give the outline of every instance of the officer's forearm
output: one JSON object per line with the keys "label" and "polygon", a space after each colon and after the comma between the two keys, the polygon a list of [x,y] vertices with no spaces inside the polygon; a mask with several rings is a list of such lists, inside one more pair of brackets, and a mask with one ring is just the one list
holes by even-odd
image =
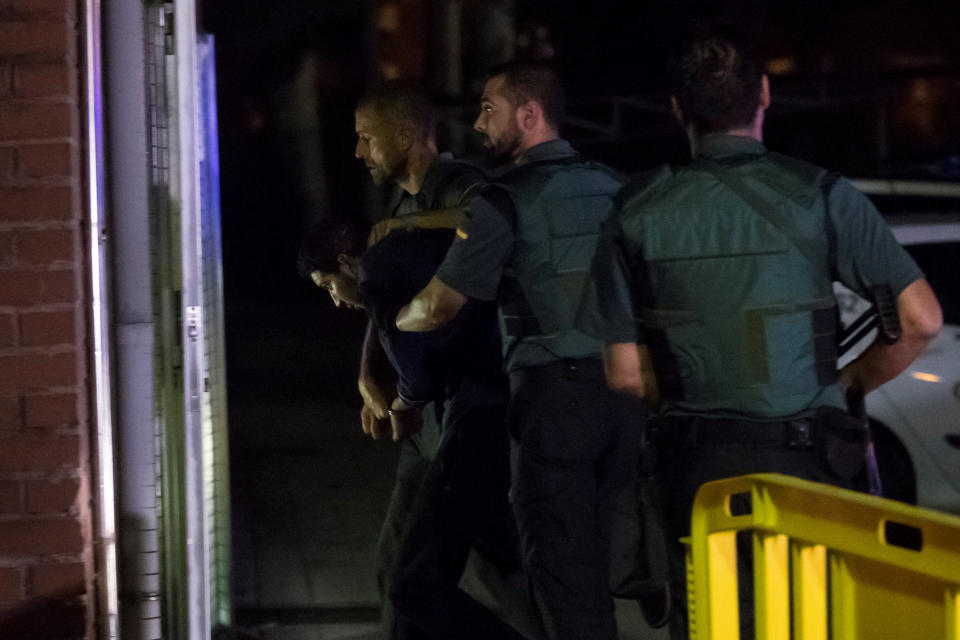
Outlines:
{"label": "officer's forearm", "polygon": [[429,211],[418,211],[403,217],[404,221],[408,219],[413,227],[421,229],[452,229],[456,227],[460,215],[463,211],[462,207],[443,209]]}
{"label": "officer's forearm", "polygon": [[942,326],[942,312],[934,294],[925,279],[920,279],[908,286],[898,297],[897,305],[902,329],[902,334],[897,342],[888,345],[878,339],[860,356],[846,366],[841,373],[841,382],[848,388],[860,389],[863,393],[868,393],[903,372],[923,349],[939,332]]}
{"label": "officer's forearm", "polygon": [[422,332],[435,330],[448,324],[457,314],[467,301],[466,297],[451,288],[434,276],[425,288],[416,295],[411,302],[402,308],[397,316],[396,325],[399,330],[411,332]]}
{"label": "officer's forearm", "polygon": [[604,371],[608,386],[615,391],[643,402],[651,408],[659,405],[659,390],[648,348],[644,345],[633,343],[607,343],[604,350]]}

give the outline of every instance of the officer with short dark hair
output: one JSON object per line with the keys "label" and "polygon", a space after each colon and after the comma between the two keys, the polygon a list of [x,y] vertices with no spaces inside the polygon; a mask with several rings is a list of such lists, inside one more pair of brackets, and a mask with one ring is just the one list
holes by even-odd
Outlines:
{"label": "officer with short dark hair", "polygon": [[[767,151],[762,142],[763,114],[770,102],[769,85],[756,50],[743,36],[724,26],[712,26],[695,33],[671,61],[672,107],[690,142],[693,159],[689,165],[663,168],[654,178],[626,187],[600,241],[577,325],[606,341],[607,376],[610,386],[643,399],[658,412],[649,422],[656,432],[657,462],[655,476],[672,541],[673,593],[678,604],[670,624],[673,638],[686,638],[683,556],[678,539],[690,533],[690,512],[697,487],[710,480],[756,472],[779,472],[850,488],[864,466],[868,440],[864,425],[845,414],[845,390],[867,393],[901,372],[941,328],[940,306],[918,267],[900,246],[869,200],[845,180],[804,162]],[[837,311],[832,289],[834,279],[867,298],[889,287],[902,327],[902,336],[892,344],[879,340],[841,371],[837,370]],[[751,637],[752,618],[741,617],[742,637]]]}
{"label": "officer with short dark hair", "polygon": [[564,95],[552,69],[539,63],[515,63],[497,69],[486,84],[474,128],[484,136],[485,145],[515,166],[468,206],[454,243],[435,277],[398,315],[397,326],[404,331],[428,331],[452,321],[469,300],[497,300],[511,397],[507,420],[512,442],[511,497],[520,532],[525,573],[548,637],[554,640],[615,640],[618,636],[608,584],[608,552],[612,504],[617,493],[631,479],[637,463],[640,422],[625,400],[605,388],[600,355],[603,344],[573,328],[573,321],[601,225],[608,216],[622,181],[605,166],[583,160],[557,133]]}

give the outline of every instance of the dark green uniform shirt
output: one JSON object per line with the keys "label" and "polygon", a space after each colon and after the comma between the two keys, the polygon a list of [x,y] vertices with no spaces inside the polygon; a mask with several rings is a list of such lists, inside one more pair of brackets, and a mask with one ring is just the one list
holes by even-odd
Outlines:
{"label": "dark green uniform shirt", "polygon": [[[577,322],[579,329],[613,343],[647,343],[641,308],[658,306],[658,300],[649,299],[658,285],[649,281],[643,242],[670,242],[674,257],[684,249],[676,246],[676,237],[694,240],[688,255],[706,265],[712,256],[723,256],[733,237],[761,233],[766,223],[761,216],[753,216],[753,227],[745,228],[733,224],[751,206],[706,171],[666,168],[646,183],[629,185],[621,195],[621,205],[604,227]],[[800,221],[804,224],[821,224],[833,230],[833,249],[823,247],[833,273],[828,275],[866,298],[871,286],[889,284],[895,296],[923,274],[897,241],[870,201],[842,177],[827,192],[825,221]],[[751,189],[772,202],[810,202],[804,214],[824,216],[819,189],[804,185],[780,163],[768,161],[766,147],[754,138],[714,134],[701,139],[697,156],[722,164]],[[784,406],[780,413],[768,406],[754,412],[727,407],[713,399],[705,407],[690,399],[673,402],[666,400],[664,410],[674,413],[732,413],[760,418],[801,413],[826,405],[844,406],[839,385],[827,385],[801,402],[807,406]],[[703,270],[701,282],[673,282],[670,302],[689,300],[688,309],[697,305],[689,298],[705,291],[724,292],[724,301],[736,306],[741,284],[718,260]],[[717,321],[708,314],[699,319],[704,333],[713,333],[713,340],[736,340],[713,326]],[[796,283],[799,290],[810,277],[809,273],[773,274],[785,283]],[[780,357],[775,344],[767,349],[770,358]],[[794,293],[784,289],[783,298],[788,302]],[[694,230],[688,226],[697,220]]]}
{"label": "dark green uniform shirt", "polygon": [[389,217],[401,216],[420,211],[447,209],[462,206],[475,196],[486,181],[484,173],[478,168],[465,162],[453,159],[452,154],[446,152],[437,155],[427,170],[419,192],[411,196],[400,187],[388,207]]}
{"label": "dark green uniform shirt", "polygon": [[[512,203],[495,203],[482,195],[472,201],[457,232],[457,236],[437,274],[438,279],[465,296],[480,300],[497,300],[503,305],[504,297],[501,285],[506,271],[514,272],[517,267],[519,252],[534,250],[528,244],[534,242],[551,242],[548,237],[538,239],[518,237],[517,220],[530,212],[515,210]],[[576,335],[559,345],[550,342],[550,335],[504,335],[505,366],[508,372],[523,367],[544,365],[560,359],[598,356],[602,348],[601,341],[570,328],[566,332]],[[551,163],[579,165],[578,154],[566,140],[556,139],[529,148],[517,164],[517,171],[533,163],[543,166],[543,172],[549,172]],[[596,243],[596,230],[590,243]],[[509,171],[503,175],[506,182],[510,175]],[[589,262],[590,253],[586,255],[585,264]],[[573,300],[574,310],[578,300]]]}

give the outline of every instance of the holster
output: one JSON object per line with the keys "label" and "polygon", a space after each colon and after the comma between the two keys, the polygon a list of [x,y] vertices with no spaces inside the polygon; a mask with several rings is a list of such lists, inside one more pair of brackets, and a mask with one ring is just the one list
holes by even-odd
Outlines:
{"label": "holster", "polygon": [[865,468],[871,442],[869,427],[865,420],[851,416],[846,412],[836,407],[825,407],[818,411],[815,421],[814,434],[815,449],[822,468],[846,480],[851,480],[861,474]]}

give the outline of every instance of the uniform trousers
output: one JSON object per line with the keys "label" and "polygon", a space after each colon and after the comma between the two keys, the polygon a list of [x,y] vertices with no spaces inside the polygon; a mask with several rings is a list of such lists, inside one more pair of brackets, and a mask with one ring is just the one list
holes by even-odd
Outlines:
{"label": "uniform trousers", "polygon": [[[865,461],[864,429],[837,409],[812,418],[766,422],[693,416],[676,416],[650,419],[655,445],[654,478],[659,505],[663,511],[667,535],[670,571],[670,587],[674,608],[669,622],[671,639],[676,640],[688,639],[684,549],[678,540],[690,534],[691,509],[698,488],[708,481],[754,473],[775,472],[845,488],[857,488]],[[738,581],[740,604],[741,640],[754,638],[752,557],[749,531],[738,534]]]}
{"label": "uniform trousers", "polygon": [[438,452],[427,468],[406,522],[390,577],[389,591],[394,617],[391,637],[398,640],[521,640],[525,637],[458,587],[471,550],[475,549],[494,566],[505,574],[519,569],[518,538],[507,498],[509,483],[508,451],[503,405],[480,405],[468,409],[453,422],[445,425]]}
{"label": "uniform trousers", "polygon": [[559,361],[545,366],[522,368],[510,374],[511,396],[507,417],[511,438],[512,505],[520,533],[523,563],[528,589],[538,611],[547,637],[553,640],[615,640],[617,636],[614,605],[608,589],[610,530],[617,495],[635,479],[642,422],[637,408],[607,388],[599,358]]}

